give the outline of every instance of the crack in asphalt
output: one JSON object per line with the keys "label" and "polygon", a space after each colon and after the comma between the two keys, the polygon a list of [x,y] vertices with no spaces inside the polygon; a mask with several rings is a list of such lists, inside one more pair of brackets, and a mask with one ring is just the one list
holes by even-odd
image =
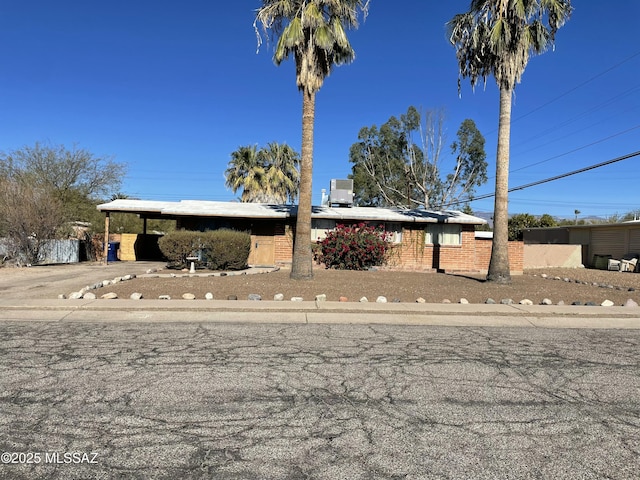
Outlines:
{"label": "crack in asphalt", "polygon": [[423,327],[376,325],[258,325],[191,323],[168,324],[40,323],[0,322],[0,446],[3,451],[80,451],[100,453],[98,465],[0,465],[0,478],[135,478],[236,479],[543,478],[632,478],[640,469],[640,331]]}

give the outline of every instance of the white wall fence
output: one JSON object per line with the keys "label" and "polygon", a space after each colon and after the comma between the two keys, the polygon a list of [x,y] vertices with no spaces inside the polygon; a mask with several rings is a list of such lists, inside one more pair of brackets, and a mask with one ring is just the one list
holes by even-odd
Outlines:
{"label": "white wall fence", "polygon": [[583,266],[582,259],[582,245],[545,244],[524,244],[524,268],[548,268],[553,267],[574,268]]}

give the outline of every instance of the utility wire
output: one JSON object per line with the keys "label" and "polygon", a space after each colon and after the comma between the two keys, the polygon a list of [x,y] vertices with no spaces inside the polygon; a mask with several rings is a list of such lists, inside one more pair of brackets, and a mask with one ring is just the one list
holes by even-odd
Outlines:
{"label": "utility wire", "polygon": [[[509,193],[521,190],[542,184],[557,180],[598,168],[632,158],[640,155],[640,150],[632,153],[628,154],[596,164],[576,170],[545,179],[512,188],[508,190]],[[453,205],[458,205],[463,203],[495,197],[495,193],[491,193],[465,199],[467,200],[460,200],[443,205],[441,207],[449,207]]]}
{"label": "utility wire", "polygon": [[606,141],[634,130],[640,128],[640,124],[628,129],[611,135],[606,137],[568,151],[531,164],[526,165],[517,169],[510,170],[511,173],[519,171],[548,162],[549,161],[565,156]]}
{"label": "utility wire", "polygon": [[632,153],[590,166],[577,170],[552,177],[542,180],[523,185],[509,189],[509,193],[510,192],[521,190],[567,177],[571,176],[588,171],[631,158],[635,157],[640,155],[640,150]]}
{"label": "utility wire", "polygon": [[[640,55],[640,50],[632,54],[628,57],[613,65],[584,81],[557,96],[521,115],[513,118],[511,122],[512,124],[524,118],[525,118],[572,93],[613,70],[630,61]],[[487,133],[490,135],[498,132],[497,128]]]}
{"label": "utility wire", "polygon": [[546,102],[524,114],[518,117],[513,120],[515,122],[528,116],[559,100],[564,97],[584,86],[598,78],[617,68],[627,62],[640,55],[640,51],[637,51],[630,56],[588,79],[568,90],[556,97]]}
{"label": "utility wire", "polygon": [[[513,119],[512,124],[517,121],[530,115],[559,100],[584,86],[637,57],[640,56],[640,51],[637,51],[619,62],[609,67],[595,75],[573,87],[561,94],[520,116]],[[529,164],[512,171],[518,171],[573,153],[582,149],[605,141],[640,127],[639,125],[586,145],[533,164]],[[636,90],[639,87],[635,86],[634,87],[594,107],[583,112],[577,116],[578,118],[584,116],[609,104],[621,97],[623,97]],[[540,134],[511,147],[518,148],[532,140],[539,140],[540,136],[546,135],[552,131],[557,131],[558,126],[563,126],[576,118],[576,116],[554,127],[551,127]],[[489,133],[494,133],[498,130],[496,130]]]}
{"label": "utility wire", "polygon": [[[519,141],[515,146],[514,144],[515,149],[521,148],[525,145],[533,141],[537,142],[539,146],[543,146],[547,144],[539,145],[540,138],[553,133],[557,133],[559,128],[568,125],[574,124],[577,120],[605,107],[624,97],[629,95],[640,89],[640,84],[628,90],[586,110],[558,124],[551,126],[539,133],[532,136],[525,140]],[[614,116],[619,116],[621,112],[618,108]],[[626,110],[635,109],[635,106],[628,106]],[[595,125],[608,121],[606,120],[601,120]],[[584,128],[580,130],[581,132]]]}

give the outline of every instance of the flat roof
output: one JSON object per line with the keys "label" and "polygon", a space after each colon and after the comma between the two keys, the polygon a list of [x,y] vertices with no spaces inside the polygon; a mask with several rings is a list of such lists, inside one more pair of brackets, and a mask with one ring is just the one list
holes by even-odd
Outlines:
{"label": "flat roof", "polygon": [[615,223],[607,223],[585,224],[578,224],[580,225],[570,224],[560,225],[549,227],[530,227],[523,230],[527,231],[539,231],[563,229],[567,230],[571,229],[573,230],[594,229],[617,228],[624,228],[626,227],[631,228],[640,226],[640,220],[630,220],[632,221],[627,221]]}
{"label": "flat roof", "polygon": [[[98,205],[97,210],[104,212],[114,212],[148,214],[170,217],[217,217],[240,218],[275,219],[295,218],[297,214],[297,205],[279,205],[258,203],[224,202],[192,200],[183,200],[178,202],[162,201],[153,201],[126,199],[117,199],[110,202]],[[449,223],[478,225],[487,223],[484,219],[457,211],[434,211],[422,209],[415,209],[411,210],[398,208],[368,207],[344,207],[312,206],[312,219],[328,219],[338,221],[376,221],[410,223]]]}

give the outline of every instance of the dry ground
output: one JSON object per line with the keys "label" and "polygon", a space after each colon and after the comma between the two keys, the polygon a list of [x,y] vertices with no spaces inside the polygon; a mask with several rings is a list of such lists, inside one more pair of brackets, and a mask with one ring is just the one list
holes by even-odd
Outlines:
{"label": "dry ground", "polygon": [[[621,306],[630,298],[640,304],[640,274],[589,269],[563,269],[551,268],[526,271],[524,275],[513,276],[511,285],[499,285],[484,281],[484,275],[474,275],[388,271],[366,271],[362,272],[327,270],[315,268],[313,280],[294,281],[289,278],[289,270],[285,269],[276,272],[250,275],[239,274],[224,276],[193,277],[181,272],[174,272],[177,277],[139,278],[95,290],[98,297],[108,292],[115,292],[119,298],[128,298],[132,292],[142,293],[144,298],[153,299],[161,295],[168,295],[172,298],[181,298],[184,293],[191,293],[201,300],[208,291],[217,299],[227,299],[231,294],[244,301],[251,294],[260,294],[263,300],[272,300],[275,294],[282,293],[286,301],[293,297],[301,297],[305,300],[314,300],[316,295],[326,294],[328,301],[338,301],[341,296],[356,302],[363,296],[374,302],[378,296],[386,296],[388,301],[415,302],[418,297],[422,297],[429,303],[440,303],[445,299],[455,302],[464,297],[471,303],[484,303],[489,297],[497,301],[510,298],[517,302],[527,298],[538,304],[547,297],[555,304],[562,301],[568,304],[578,301],[583,303],[592,302],[599,304],[608,299]],[[165,270],[157,273],[165,275],[173,272]]]}

